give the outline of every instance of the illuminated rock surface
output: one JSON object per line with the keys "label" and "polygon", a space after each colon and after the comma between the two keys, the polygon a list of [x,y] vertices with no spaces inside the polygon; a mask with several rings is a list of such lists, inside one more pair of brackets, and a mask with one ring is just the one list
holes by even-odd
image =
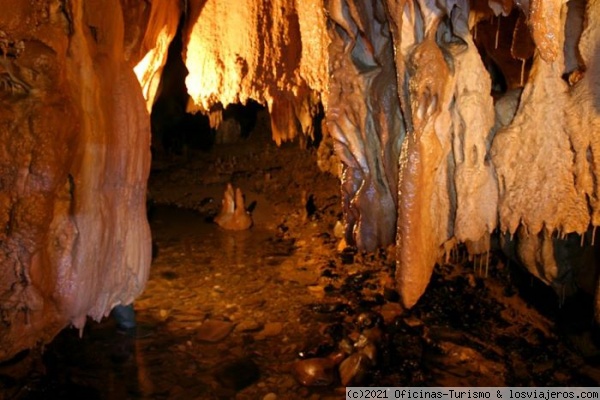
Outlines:
{"label": "illuminated rock surface", "polygon": [[[331,227],[341,212],[341,195],[335,178],[317,171],[314,151],[298,151],[296,143],[277,148],[270,135],[268,116],[241,146],[215,145],[214,149],[185,161],[182,157],[169,164],[155,164],[149,183],[155,202],[151,223],[156,250],[146,290],[134,303],[139,324],[147,334],[136,339],[115,333],[114,319],[106,318],[101,323],[89,322],[81,339],[76,329],[65,329],[46,349],[36,364],[33,350],[28,358],[0,365],[0,387],[8,398],[23,391],[26,398],[47,398],[49,393],[67,398],[147,399],[172,398],[219,400],[225,398],[262,399],[272,392],[280,399],[341,399],[346,395],[341,379],[364,378],[363,384],[378,386],[592,386],[600,381],[600,370],[592,358],[600,353],[582,327],[589,323],[592,309],[567,299],[560,309],[550,290],[514,264],[509,267],[492,253],[488,278],[474,264],[457,259],[435,268],[428,290],[410,311],[401,307],[395,294],[382,286],[393,276],[394,250],[355,256],[352,263],[334,251],[338,242],[331,237]],[[233,175],[235,186],[243,187],[248,202],[257,202],[250,231],[228,232],[206,218],[219,212],[223,189]],[[314,196],[315,213],[306,220],[297,203],[303,190]],[[371,326],[379,312],[383,317],[386,328],[378,333]],[[255,367],[223,372],[230,367],[249,359]],[[261,180],[267,171],[271,171],[268,185]],[[28,361],[35,372],[23,368]]]}
{"label": "illuminated rock surface", "polygon": [[150,261],[150,234],[145,211],[146,182],[150,165],[148,116],[138,82],[130,66],[123,57],[124,32],[120,4],[116,1],[71,2],[65,10],[63,4],[40,2],[34,4],[4,1],[1,8],[12,11],[0,16],[2,35],[2,79],[1,144],[2,192],[0,196],[0,216],[3,226],[0,243],[0,301],[1,307],[0,358],[7,358],[24,348],[48,341],[68,323],[83,329],[87,315],[100,320],[115,304],[131,302],[144,289]]}
{"label": "illuminated rock surface", "polygon": [[190,18],[186,35],[188,39],[184,60],[190,73],[186,79],[189,94],[193,103],[188,108],[208,112],[219,102],[224,108],[231,103],[246,103],[250,98],[267,105],[271,113],[273,139],[278,143],[292,139],[301,132],[312,134],[312,118],[318,111],[319,94],[327,91],[327,40],[325,11],[320,0],[299,1],[287,0],[277,0],[273,2],[208,0],[191,0],[190,5]]}

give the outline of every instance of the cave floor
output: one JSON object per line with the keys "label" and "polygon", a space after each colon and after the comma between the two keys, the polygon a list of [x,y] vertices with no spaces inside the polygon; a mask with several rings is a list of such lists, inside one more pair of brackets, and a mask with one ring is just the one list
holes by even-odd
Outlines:
{"label": "cave floor", "polygon": [[[600,384],[599,354],[589,328],[590,310],[577,299],[569,299],[559,309],[556,297],[498,256],[491,254],[488,268],[481,258],[469,262],[459,250],[447,264],[437,267],[427,292],[415,308],[406,312],[397,302],[397,294],[389,288],[394,266],[389,249],[372,254],[338,253],[334,227],[342,215],[338,180],[316,169],[316,150],[299,150],[298,143],[276,147],[268,137],[251,137],[236,143],[216,146],[209,152],[193,152],[156,163],[149,184],[154,205],[150,214],[155,254],[146,291],[135,302],[139,331],[134,337],[117,333],[112,318],[89,322],[80,339],[78,330],[66,329],[42,351],[32,351],[0,366],[0,398],[173,399],[295,399],[344,399],[345,391],[331,356],[339,347],[362,356],[349,357],[344,366],[344,375],[372,386],[590,386]],[[218,211],[226,183],[242,188],[255,221],[251,230],[236,232],[222,230],[209,219]],[[369,345],[377,349],[374,363],[364,356]],[[385,323],[381,328],[368,326],[379,318],[377,311]],[[353,349],[352,342],[363,343]]]}

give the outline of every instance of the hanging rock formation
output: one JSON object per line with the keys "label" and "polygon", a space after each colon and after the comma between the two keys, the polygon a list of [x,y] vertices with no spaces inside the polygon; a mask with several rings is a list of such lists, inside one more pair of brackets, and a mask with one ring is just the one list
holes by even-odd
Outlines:
{"label": "hanging rock formation", "polygon": [[326,23],[322,0],[295,1],[291,0],[277,0],[270,2],[243,0],[233,2],[224,0],[190,0],[188,24],[184,36],[187,40],[184,60],[190,73],[185,81],[192,101],[187,109],[206,113],[217,107],[225,108],[232,103],[246,103],[249,98],[267,105],[270,113],[273,137],[277,143],[292,139],[300,132],[312,135],[312,118],[318,112],[319,94],[327,92],[327,44]]}
{"label": "hanging rock formation", "polygon": [[0,236],[0,359],[9,358],[21,349],[51,340],[57,332],[69,324],[82,329],[88,316],[98,320],[107,314],[115,304],[131,302],[144,288],[151,258],[150,234],[145,212],[146,186],[150,163],[149,138],[149,118],[141,88],[132,69],[141,57],[145,45],[143,23],[135,27],[130,23],[126,34],[120,1],[107,1],[30,2],[0,1],[0,7],[5,11],[0,17],[1,138],[0,143],[0,217],[3,228]]}
{"label": "hanging rock formation", "polygon": [[397,197],[398,157],[404,133],[404,129],[396,87],[392,40],[389,30],[385,10],[381,2],[345,1],[331,1],[328,11],[334,25],[330,30],[332,40],[329,50],[330,79],[326,113],[327,127],[334,141],[334,147],[343,164],[341,179],[346,241],[368,251],[393,243],[396,229],[396,209]]}

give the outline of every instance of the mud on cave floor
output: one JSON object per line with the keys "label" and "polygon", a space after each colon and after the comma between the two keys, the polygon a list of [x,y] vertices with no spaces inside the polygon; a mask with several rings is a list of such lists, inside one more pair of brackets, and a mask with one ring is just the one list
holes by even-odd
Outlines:
{"label": "mud on cave floor", "polygon": [[[500,257],[492,256],[487,278],[479,262],[458,261],[437,267],[427,292],[415,308],[407,312],[399,306],[397,293],[388,288],[394,267],[392,257],[384,250],[371,254],[337,253],[333,226],[340,217],[341,200],[336,179],[317,170],[314,150],[300,151],[296,143],[276,148],[269,138],[251,138],[235,144],[217,146],[210,152],[196,153],[155,164],[149,187],[155,204],[150,218],[156,251],[147,288],[135,304],[140,331],[149,334],[131,338],[117,333],[112,318],[88,323],[81,339],[75,329],[66,329],[41,353],[32,351],[0,365],[0,398],[39,399],[74,397],[93,399],[210,399],[227,398],[250,399],[334,399],[346,397],[337,371],[323,359],[341,348],[363,356],[371,343],[377,349],[375,367],[364,356],[349,358],[343,376],[362,376],[362,384],[376,386],[571,386],[599,385],[598,353],[585,323],[580,328],[571,321],[555,325],[569,309],[528,305],[521,294],[532,288],[520,284],[518,269],[506,265]],[[226,232],[209,220],[219,210],[222,194],[228,181],[245,192],[247,206],[253,206],[254,225],[249,231]],[[310,375],[311,367],[324,367],[324,372]],[[324,385],[303,386],[297,378]],[[382,316],[384,324],[378,328],[378,315]]]}

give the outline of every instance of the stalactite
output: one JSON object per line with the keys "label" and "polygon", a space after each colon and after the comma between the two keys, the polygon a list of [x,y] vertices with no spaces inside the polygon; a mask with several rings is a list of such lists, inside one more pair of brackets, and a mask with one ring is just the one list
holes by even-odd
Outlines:
{"label": "stalactite", "polygon": [[500,32],[501,16],[498,16],[497,19],[497,26],[495,36],[495,49],[499,48],[498,47]]}
{"label": "stalactite", "polygon": [[150,234],[145,212],[145,199],[150,157],[148,115],[143,97],[131,65],[124,57],[124,29],[120,2],[71,1],[68,15],[44,1],[24,4],[16,9],[11,2],[0,2],[3,9],[13,11],[0,16],[0,29],[6,30],[2,39],[9,47],[23,39],[25,47],[18,57],[3,50],[11,69],[27,80],[27,86],[1,84],[3,105],[0,119],[9,129],[1,129],[2,193],[0,197],[0,220],[9,228],[3,230],[0,239],[0,319],[5,329],[0,330],[0,359],[6,359],[21,350],[49,340],[68,323],[82,329],[87,316],[100,320],[115,304],[130,302],[143,290],[150,264]]}
{"label": "stalactite", "polygon": [[181,11],[178,2],[156,2],[150,3],[131,0],[120,0],[124,21],[124,57],[133,68],[140,83],[147,107],[148,112],[150,112],[158,90],[161,74],[167,58],[168,47],[175,35]]}
{"label": "stalactite", "polygon": [[327,47],[326,20],[321,0],[302,1],[282,0],[267,3],[248,0],[232,2],[222,0],[190,1],[190,16],[185,35],[186,39],[185,62],[190,72],[185,81],[192,100],[187,110],[208,113],[218,102],[224,108],[233,103],[245,104],[250,98],[268,106],[272,116],[273,138],[278,143],[293,139],[300,131],[310,136],[312,127],[306,121],[312,119],[327,85]]}
{"label": "stalactite", "polygon": [[561,21],[562,8],[565,2],[564,0],[531,0],[529,10],[528,23],[531,28],[533,40],[540,55],[546,62],[554,62],[562,51],[562,47],[564,43],[564,20]]}
{"label": "stalactite", "polygon": [[[381,35],[380,32],[389,32],[382,2],[367,3],[346,0],[332,5],[343,8],[331,10],[331,15],[348,18],[338,23],[356,34],[350,35],[334,28],[331,33],[333,38],[330,47],[330,59],[331,77],[326,112],[328,130],[335,142],[336,151],[343,164],[342,182],[344,217],[346,224],[346,240],[370,251],[394,242],[396,219],[397,163],[399,148],[404,133],[395,83],[395,76],[392,46],[388,35]],[[377,208],[369,208],[370,204],[377,204]],[[360,20],[351,19],[352,13]]]}
{"label": "stalactite", "polygon": [[[535,58],[528,82],[523,92],[519,109],[511,125],[497,133],[492,149],[493,160],[497,170],[500,184],[500,198],[499,209],[501,229],[514,232],[522,223],[532,235],[545,229],[551,232],[555,230],[583,233],[587,230],[589,218],[585,196],[574,187],[572,144],[568,134],[570,124],[561,110],[564,105],[569,103],[566,83],[562,79],[562,58],[559,54],[556,61],[548,62],[539,56]],[[564,35],[558,35],[559,41],[562,44]]]}
{"label": "stalactite", "polygon": [[450,153],[450,132],[451,118],[448,111],[452,99],[453,81],[450,67],[435,40],[437,28],[440,22],[440,10],[431,10],[423,16],[425,23],[425,39],[416,46],[409,58],[408,64],[409,86],[412,118],[414,130],[408,133],[403,146],[400,164],[396,277],[399,291],[403,304],[407,307],[412,307],[424,292],[429,280],[435,264],[442,254],[443,243],[451,238],[452,226],[449,221],[451,209],[447,183],[450,179],[447,158]]}

